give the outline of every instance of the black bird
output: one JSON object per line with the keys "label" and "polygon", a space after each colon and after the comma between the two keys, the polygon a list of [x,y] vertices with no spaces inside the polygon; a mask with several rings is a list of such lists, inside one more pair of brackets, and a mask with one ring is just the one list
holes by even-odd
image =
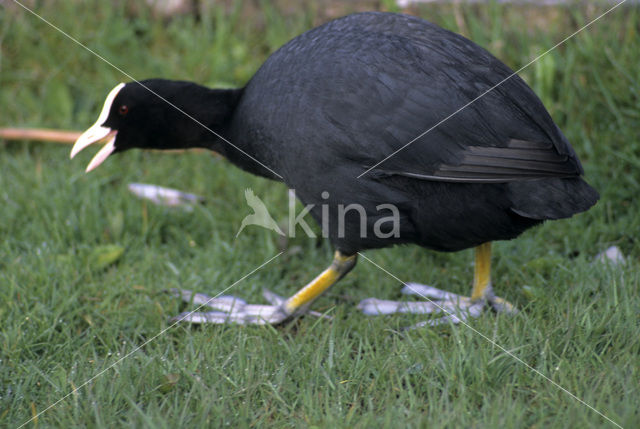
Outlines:
{"label": "black bird", "polygon": [[[196,313],[184,318],[192,322],[278,323],[306,310],[311,301],[355,267],[358,251],[409,243],[444,252],[476,247],[475,275],[471,296],[466,298],[427,287],[409,285],[410,291],[438,299],[432,303],[399,303],[369,299],[359,305],[369,315],[398,311],[456,313],[442,320],[455,321],[478,313],[489,304],[496,310],[513,310],[510,304],[493,295],[490,279],[490,242],[514,238],[527,229],[549,219],[566,218],[592,207],[600,196],[581,177],[584,172],[575,152],[534,93],[510,68],[470,40],[418,18],[399,14],[366,12],[337,19],[298,36],[272,54],[243,89],[210,89],[193,83],[155,79],[118,85],[108,96],[98,121],[77,140],[71,156],[98,140],[112,136],[87,167],[91,171],[111,154],[134,148],[165,149],[203,147],[219,153],[244,170],[267,178],[285,182],[305,205],[314,205],[311,214],[321,224],[336,250],[332,265],[286,301],[270,295],[272,306],[249,306],[224,298],[208,303],[223,312]],[[183,299],[191,299],[191,291],[182,292]],[[197,293],[197,303],[208,298]]]}

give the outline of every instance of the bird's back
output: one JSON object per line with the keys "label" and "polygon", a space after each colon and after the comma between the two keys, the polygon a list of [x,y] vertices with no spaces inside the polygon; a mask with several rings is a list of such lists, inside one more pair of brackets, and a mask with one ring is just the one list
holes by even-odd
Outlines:
{"label": "bird's back", "polygon": [[[245,88],[234,117],[233,130],[249,151],[278,172],[306,203],[360,203],[370,211],[379,202],[398,204],[412,224],[437,223],[458,235],[465,229],[447,222],[454,210],[482,210],[487,222],[499,218],[518,225],[493,232],[478,222],[478,227],[488,233],[467,242],[461,238],[453,250],[474,245],[479,240],[511,238],[541,220],[565,217],[590,207],[597,199],[597,193],[579,178],[583,171],[577,156],[532,90],[503,63],[469,40],[420,19],[404,15],[370,12],[340,18],[300,35],[279,49],[266,61]],[[412,240],[428,246],[434,231],[411,227]],[[459,202],[482,191],[489,198],[482,204],[470,200],[464,205]],[[445,234],[429,247],[439,248],[452,234]],[[385,243],[361,242],[354,247],[379,247]],[[332,192],[328,202],[320,199],[322,191]],[[577,189],[578,199],[562,199]],[[435,202],[444,205],[436,211],[428,209]],[[544,200],[545,194],[553,195],[547,205]]]}
{"label": "bird's back", "polygon": [[[248,84],[239,109],[254,121],[249,127],[263,137],[275,140],[277,145],[256,147],[256,151],[277,151],[282,147],[298,152],[320,149],[331,155],[344,156],[372,166],[513,73],[509,68],[486,51],[463,37],[420,19],[405,15],[374,12],[367,12],[338,19],[302,34],[283,46],[268,59]],[[389,170],[410,165],[423,172],[441,161],[455,162],[458,149],[467,145],[498,146],[506,144],[510,138],[550,142],[558,153],[568,157],[576,173],[583,172],[573,150],[547,113],[539,99],[518,76],[514,76],[415,142],[380,167]]]}

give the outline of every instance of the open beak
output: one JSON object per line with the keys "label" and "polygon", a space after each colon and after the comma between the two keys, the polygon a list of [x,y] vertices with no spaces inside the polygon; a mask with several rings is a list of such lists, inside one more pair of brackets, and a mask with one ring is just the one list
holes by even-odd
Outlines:
{"label": "open beak", "polygon": [[101,112],[96,122],[77,139],[71,151],[70,158],[72,158],[78,153],[88,146],[109,137],[108,141],[103,147],[93,158],[87,167],[85,172],[89,172],[101,164],[115,149],[115,143],[117,131],[103,125],[107,120],[113,102],[120,90],[124,87],[125,83],[120,83],[108,94]]}

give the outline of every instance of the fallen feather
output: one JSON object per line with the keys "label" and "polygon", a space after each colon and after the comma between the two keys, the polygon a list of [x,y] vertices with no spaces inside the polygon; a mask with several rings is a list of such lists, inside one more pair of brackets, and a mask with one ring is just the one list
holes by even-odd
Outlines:
{"label": "fallen feather", "polygon": [[609,263],[613,265],[624,264],[625,262],[625,258],[621,250],[616,246],[611,246],[605,251],[600,253],[595,257],[594,262]]}
{"label": "fallen feather", "polygon": [[181,206],[191,210],[193,204],[204,202],[204,198],[197,195],[183,192],[175,189],[167,188],[155,185],[136,183],[132,183],[128,185],[128,189],[135,195],[140,198],[149,200],[158,205],[173,207]]}

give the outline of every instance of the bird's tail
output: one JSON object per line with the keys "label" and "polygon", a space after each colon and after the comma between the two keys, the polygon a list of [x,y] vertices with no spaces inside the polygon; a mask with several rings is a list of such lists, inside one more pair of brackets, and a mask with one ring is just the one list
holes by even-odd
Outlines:
{"label": "bird's tail", "polygon": [[585,211],[595,204],[599,198],[598,192],[579,177],[573,178],[556,178],[517,182],[510,183],[508,187],[512,204],[511,208],[515,213],[528,218],[540,220],[568,218],[577,213]]}

